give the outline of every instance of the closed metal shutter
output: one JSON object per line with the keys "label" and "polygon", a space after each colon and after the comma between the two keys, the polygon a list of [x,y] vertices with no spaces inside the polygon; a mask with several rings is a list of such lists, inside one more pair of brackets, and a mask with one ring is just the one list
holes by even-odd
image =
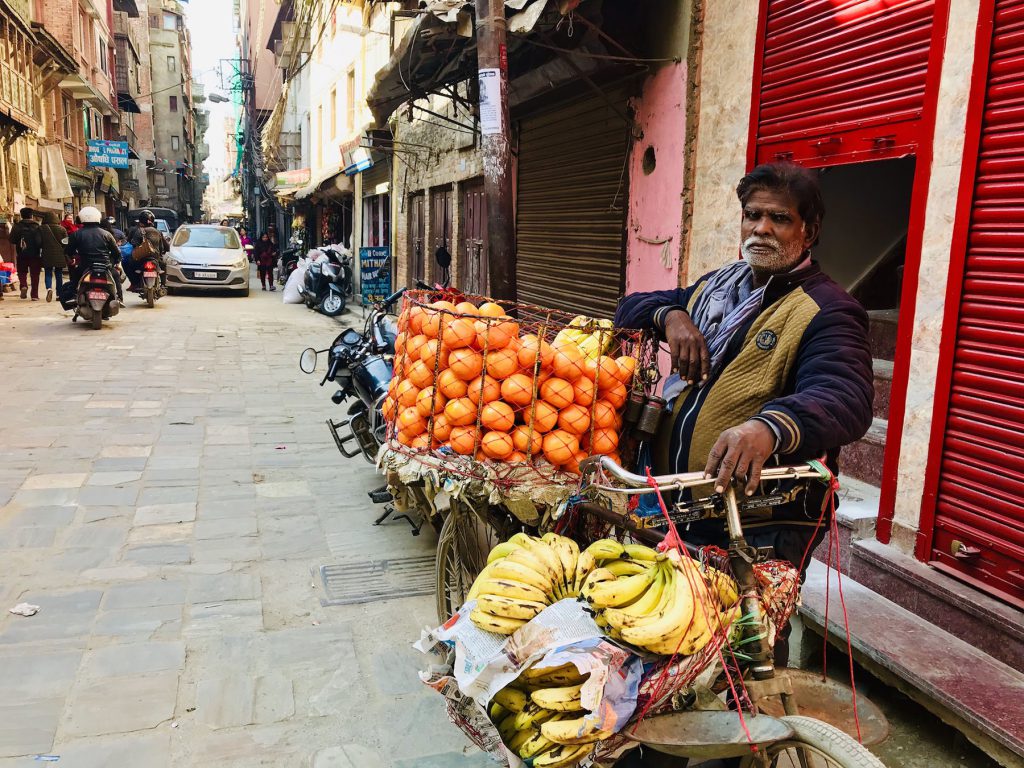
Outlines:
{"label": "closed metal shutter", "polygon": [[385,157],[377,161],[372,167],[362,172],[362,194],[364,197],[379,194],[376,190],[377,186],[391,180],[391,167],[390,163]]}
{"label": "closed metal shutter", "polygon": [[758,164],[786,158],[812,167],[902,156],[915,150],[918,142],[932,32],[933,0],[769,0],[764,20],[757,122],[756,157]]}
{"label": "closed metal shutter", "polygon": [[604,99],[596,96],[520,121],[516,223],[518,299],[523,302],[598,317],[612,317],[624,286],[625,256],[624,242],[627,201],[627,170],[625,166],[629,143],[629,129],[623,117],[610,106],[609,101],[624,115],[627,108],[626,90],[618,88]]}
{"label": "closed metal shutter", "polygon": [[1024,419],[1024,171],[1024,0],[997,2],[965,267],[933,532],[932,559],[935,565],[1020,604],[1024,603],[1024,442],[1021,437]]}

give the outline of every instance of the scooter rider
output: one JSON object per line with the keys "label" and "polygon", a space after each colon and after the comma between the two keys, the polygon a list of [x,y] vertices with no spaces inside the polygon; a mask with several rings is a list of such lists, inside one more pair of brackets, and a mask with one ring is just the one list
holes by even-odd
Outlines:
{"label": "scooter rider", "polygon": [[142,244],[144,237],[144,232],[146,228],[155,228],[155,215],[147,209],[141,212],[137,221],[128,231],[127,238],[133,247],[137,247]]}
{"label": "scooter rider", "polygon": [[[128,241],[134,248],[130,267],[128,271],[128,277],[132,292],[137,291],[139,286],[142,266],[145,258],[154,258],[159,264],[161,275],[161,284],[165,284],[165,274],[163,256],[170,250],[162,234],[155,227],[155,216],[148,209],[141,212],[137,224],[130,229],[128,235]],[[146,246],[139,250],[145,242]]]}
{"label": "scooter rider", "polygon": [[68,237],[66,249],[69,265],[69,274],[72,284],[77,287],[82,275],[91,267],[100,264],[108,268],[116,288],[119,302],[123,300],[119,268],[121,255],[113,235],[101,226],[102,215],[96,207],[88,206],[80,209],[79,216],[82,226]]}

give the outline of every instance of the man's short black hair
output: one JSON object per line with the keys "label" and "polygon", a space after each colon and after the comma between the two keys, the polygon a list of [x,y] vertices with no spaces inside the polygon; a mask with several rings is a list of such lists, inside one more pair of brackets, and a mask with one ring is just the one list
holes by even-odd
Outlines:
{"label": "man's short black hair", "polygon": [[736,190],[741,205],[746,205],[749,198],[755,191],[768,191],[779,192],[789,195],[796,203],[799,214],[806,223],[821,225],[825,214],[825,208],[817,174],[811,170],[791,162],[765,163],[756,167],[741,179]]}
{"label": "man's short black hair", "polygon": [[23,207],[25,208],[20,209],[20,214],[23,219],[29,219],[33,217],[34,213],[33,209],[27,207]]}

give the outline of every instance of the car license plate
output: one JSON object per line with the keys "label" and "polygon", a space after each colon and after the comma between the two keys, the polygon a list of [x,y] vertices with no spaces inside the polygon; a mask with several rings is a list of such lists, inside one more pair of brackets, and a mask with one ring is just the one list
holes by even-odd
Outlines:
{"label": "car license plate", "polygon": [[144,277],[147,278],[154,278],[158,275],[157,274],[156,272],[149,271],[144,273]]}
{"label": "car license plate", "polygon": [[87,295],[89,300],[104,300],[104,301],[108,298],[108,294],[104,291],[88,291]]}
{"label": "car license plate", "polygon": [[199,278],[216,279],[218,276],[216,272],[202,271],[195,271],[194,274],[195,278]]}

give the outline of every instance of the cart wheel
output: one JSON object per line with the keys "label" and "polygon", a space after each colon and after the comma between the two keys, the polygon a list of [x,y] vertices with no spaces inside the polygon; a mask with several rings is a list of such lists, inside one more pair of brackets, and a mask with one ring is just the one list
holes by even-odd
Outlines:
{"label": "cart wheel", "polygon": [[501,533],[460,502],[453,500],[451,509],[441,529],[436,558],[436,592],[438,619],[442,623],[448,620],[463,604],[474,580],[486,564],[491,549],[505,539]]}

